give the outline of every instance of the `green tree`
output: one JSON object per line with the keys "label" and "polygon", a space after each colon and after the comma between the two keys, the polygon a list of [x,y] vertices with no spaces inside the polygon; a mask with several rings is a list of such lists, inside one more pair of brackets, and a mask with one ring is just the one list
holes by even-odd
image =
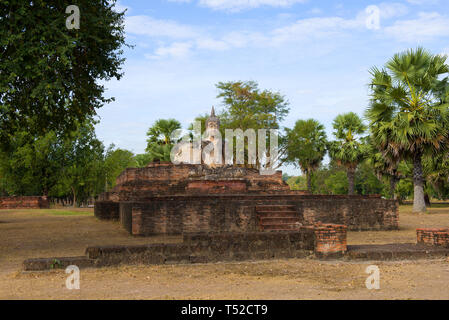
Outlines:
{"label": "green tree", "polygon": [[305,190],[306,186],[307,188],[307,183],[306,178],[305,180],[303,176],[291,176],[293,177],[288,177],[288,178],[286,182],[289,186],[291,190]]}
{"label": "green tree", "polygon": [[[280,122],[285,119],[289,111],[289,103],[281,93],[269,90],[263,90],[259,89],[258,83],[253,81],[238,81],[236,82],[219,82],[216,86],[219,91],[217,98],[222,98],[223,110],[220,115],[222,131],[225,129],[240,129],[244,131],[248,129],[280,129]],[[279,166],[285,154],[286,148],[285,137],[279,136],[279,148],[278,159],[273,159]],[[266,148],[267,152],[264,156],[268,159],[272,159],[269,153],[269,143],[270,141],[269,132],[267,132],[266,141],[267,145]],[[260,168],[262,159],[259,159],[257,154],[257,162],[256,167]],[[247,161],[247,152],[245,152],[245,165],[248,166]],[[244,150],[247,151],[247,143]],[[234,143],[234,153],[236,147]]]}
{"label": "green tree", "polygon": [[219,91],[217,98],[221,98],[224,107],[224,111],[220,118],[225,127],[231,129],[241,129],[245,131],[247,129],[279,129],[280,122],[285,118],[289,111],[289,102],[279,92],[275,92],[268,90],[260,90],[257,83],[253,81],[247,81],[245,82],[239,81],[237,82],[219,82],[216,86]]}
{"label": "green tree", "polygon": [[422,159],[425,154],[442,152],[447,143],[448,135],[448,107],[447,102],[449,95],[448,77],[442,77],[449,72],[449,68],[446,62],[447,56],[434,55],[421,48],[394,55],[387,63],[384,69],[371,68],[372,79],[370,84],[371,92],[371,102],[366,114],[370,122],[372,138],[376,144],[393,155],[413,161],[414,206],[413,204],[413,212],[426,212],[426,207],[424,193],[424,177]]}
{"label": "green tree", "polygon": [[7,146],[15,132],[22,130],[41,136],[52,130],[58,133],[66,133],[76,130],[76,125],[95,115],[97,109],[113,99],[105,97],[103,81],[113,78],[121,79],[120,68],[124,61],[122,57],[122,47],[125,43],[124,32],[124,13],[117,13],[114,8],[116,0],[107,1],[99,0],[79,0],[75,2],[81,10],[80,19],[80,29],[66,29],[66,20],[68,15],[64,13],[68,5],[67,1],[28,0],[9,0],[0,2],[0,147]]}
{"label": "green tree", "polygon": [[335,195],[346,194],[348,193],[348,181],[347,174],[343,171],[334,171],[336,172],[330,174],[324,181],[324,183],[328,190],[329,190],[329,194]]}
{"label": "green tree", "polygon": [[147,154],[149,153],[145,153],[143,154],[139,154],[135,155],[134,159],[137,167],[140,168],[146,167],[151,161],[151,155]]}
{"label": "green tree", "polygon": [[389,199],[396,199],[396,187],[398,183],[403,176],[399,169],[400,157],[394,155],[389,152],[389,150],[382,150],[382,146],[375,145],[370,137],[367,137],[366,142],[368,147],[367,150],[367,162],[369,166],[371,166],[379,180],[385,177],[389,179]]}
{"label": "green tree", "polygon": [[355,188],[358,194],[365,195],[376,194],[385,195],[389,194],[387,186],[382,182],[381,177],[377,176],[371,165],[368,161],[363,161],[358,167],[356,173],[355,184]]}
{"label": "green tree", "polygon": [[0,152],[0,171],[3,193],[10,195],[46,195],[56,197],[72,197],[74,206],[85,201],[103,191],[105,185],[104,172],[104,148],[102,143],[96,138],[93,123],[87,122],[75,131],[63,136],[51,131],[41,137],[32,135],[24,131],[17,132],[12,138],[8,149]]}
{"label": "green tree", "polygon": [[60,140],[54,132],[50,132],[42,137],[36,137],[24,131],[18,131],[10,139],[10,148],[6,151],[0,152],[0,172],[4,193],[11,195],[49,195],[52,189],[58,182],[60,172],[62,168],[62,151],[60,145]]}
{"label": "green tree", "polygon": [[334,134],[337,140],[329,143],[329,153],[331,158],[338,164],[346,168],[348,183],[348,194],[353,196],[355,189],[355,175],[358,164],[366,158],[366,146],[360,142],[360,136],[365,132],[366,128],[361,119],[357,114],[351,112],[337,116],[333,122]]}
{"label": "green tree", "polygon": [[327,139],[324,126],[317,121],[312,119],[306,120],[297,120],[293,129],[286,129],[287,147],[287,162],[297,166],[299,165],[302,171],[306,175],[307,183],[307,188],[309,192],[312,192],[312,182],[311,177],[314,171],[318,169],[326,153]]}
{"label": "green tree", "polygon": [[438,154],[426,155],[423,159],[423,168],[427,189],[431,195],[436,198],[441,199],[445,198],[445,190],[448,184],[449,170],[449,153],[446,151]]}
{"label": "green tree", "polygon": [[176,142],[178,141],[177,137],[180,135],[176,133],[181,127],[180,122],[174,119],[159,119],[150,127],[147,133],[148,138],[146,151],[149,155],[150,161],[158,160],[163,161],[170,161],[170,154],[171,150]]}
{"label": "green tree", "polygon": [[106,179],[105,191],[112,189],[116,184],[116,180],[119,175],[127,168],[132,167],[136,167],[137,165],[135,158],[133,153],[127,150],[121,149],[115,149],[115,145],[111,144],[106,152],[104,164],[105,170],[105,181]]}
{"label": "green tree", "polygon": [[104,146],[102,142],[97,139],[94,127],[92,123],[86,123],[79,126],[77,130],[72,132],[69,137],[63,141],[63,168],[60,179],[61,189],[68,188],[73,200],[73,206],[75,207],[98,194],[104,190],[105,183],[104,172]]}

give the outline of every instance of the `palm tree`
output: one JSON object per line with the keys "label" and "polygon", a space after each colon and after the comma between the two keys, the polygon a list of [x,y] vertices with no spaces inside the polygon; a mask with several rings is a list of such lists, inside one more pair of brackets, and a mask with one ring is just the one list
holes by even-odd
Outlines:
{"label": "palm tree", "polygon": [[373,77],[370,84],[371,92],[371,102],[366,114],[371,126],[371,135],[374,142],[382,150],[396,157],[413,160],[414,203],[413,212],[425,212],[426,208],[424,192],[424,179],[422,159],[426,153],[439,153],[447,146],[448,132],[448,111],[447,98],[449,94],[448,78],[442,78],[449,70],[446,64],[446,56],[432,54],[421,48],[394,55],[392,59],[388,61],[384,69],[372,68],[370,72]]}
{"label": "palm tree", "polygon": [[358,137],[365,132],[366,128],[361,119],[357,114],[351,112],[337,116],[333,122],[334,134],[337,140],[329,143],[329,154],[332,160],[336,161],[337,164],[346,168],[348,180],[348,194],[353,196],[355,187],[355,174],[358,164],[366,157],[367,149],[365,144],[360,143]]}
{"label": "palm tree", "polygon": [[314,119],[310,119],[306,120],[297,120],[293,129],[286,129],[287,145],[287,162],[291,163],[295,165],[299,165],[302,171],[306,175],[307,181],[307,187],[309,192],[312,192],[311,177],[314,171],[318,169],[326,153],[327,139],[324,126]]}
{"label": "palm tree", "polygon": [[447,184],[449,175],[449,152],[445,152],[435,155],[427,156],[423,158],[423,164],[424,172],[428,186],[432,186],[435,191],[438,195],[438,199],[444,198],[444,186]]}
{"label": "palm tree", "polygon": [[366,140],[366,143],[368,147],[367,162],[373,169],[375,173],[379,180],[381,180],[383,176],[389,178],[390,199],[397,199],[396,192],[395,194],[396,187],[402,177],[403,177],[399,169],[400,158],[388,153],[388,150],[381,150],[381,148],[373,143],[372,139],[368,136]]}
{"label": "palm tree", "polygon": [[170,161],[170,153],[173,146],[177,141],[176,134],[176,130],[182,129],[180,122],[174,119],[158,119],[149,129],[147,133],[148,138],[147,141],[147,146],[146,150],[149,155],[150,162],[156,159],[162,161]]}

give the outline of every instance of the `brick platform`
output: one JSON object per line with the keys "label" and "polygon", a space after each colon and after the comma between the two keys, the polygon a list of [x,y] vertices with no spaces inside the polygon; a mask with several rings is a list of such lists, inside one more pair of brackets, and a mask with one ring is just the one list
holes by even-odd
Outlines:
{"label": "brick platform", "polygon": [[120,220],[124,228],[130,233],[137,236],[147,236],[165,234],[180,234],[188,232],[249,232],[294,230],[301,226],[312,226],[318,222],[347,225],[348,230],[397,230],[399,222],[397,201],[383,199],[379,196],[347,196],[311,195],[304,191],[290,191],[289,187],[282,179],[282,171],[269,176],[259,174],[259,170],[232,166],[226,166],[214,168],[203,165],[160,163],[151,163],[145,168],[127,168],[117,179],[117,185],[112,191],[101,195],[95,205],[95,216],[100,219]]}
{"label": "brick platform", "polygon": [[[124,264],[172,264],[207,263],[223,261],[234,261],[257,260],[288,258],[301,258],[310,256],[314,254],[321,259],[339,256],[343,255],[346,250],[346,235],[345,228],[341,226],[326,225],[324,227],[320,225],[316,230],[312,227],[303,227],[295,231],[271,232],[223,233],[192,233],[183,235],[183,243],[165,244],[155,244],[131,246],[94,246],[86,248],[86,257],[78,257],[29,259],[23,262],[24,271],[48,270],[54,268],[64,268],[71,264],[79,263],[78,267],[97,267]],[[318,237],[324,228],[330,234],[334,231],[338,233],[338,237]]]}
{"label": "brick platform", "polygon": [[401,244],[366,245],[350,245],[347,247],[347,251],[343,258],[346,260],[378,261],[399,260],[430,259],[435,259],[449,256],[449,249],[438,247],[431,247],[426,245],[409,243],[403,243]]}
{"label": "brick platform", "polygon": [[435,246],[440,247],[449,248],[449,228],[417,228],[417,243],[420,244]]}
{"label": "brick platform", "polygon": [[47,197],[39,196],[15,196],[11,197],[0,197],[0,209],[45,209],[49,208],[49,202]]}

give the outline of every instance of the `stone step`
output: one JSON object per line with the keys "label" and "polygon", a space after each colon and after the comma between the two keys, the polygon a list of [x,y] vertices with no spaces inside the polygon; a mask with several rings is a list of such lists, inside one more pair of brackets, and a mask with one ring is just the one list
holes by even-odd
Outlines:
{"label": "stone step", "polygon": [[282,224],[294,224],[299,222],[299,218],[295,216],[296,217],[275,217],[269,216],[271,217],[261,217],[259,221],[260,221],[260,224],[265,226],[266,225],[277,224],[281,223]]}
{"label": "stone step", "polygon": [[296,211],[296,206],[294,205],[259,205],[261,206],[256,206],[256,211],[259,212],[268,212],[287,211]]}

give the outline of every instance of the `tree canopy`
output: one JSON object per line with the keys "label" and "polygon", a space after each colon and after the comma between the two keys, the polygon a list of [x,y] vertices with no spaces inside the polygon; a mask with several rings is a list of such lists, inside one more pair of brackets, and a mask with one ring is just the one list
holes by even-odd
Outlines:
{"label": "tree canopy", "polygon": [[113,78],[121,79],[121,66],[124,61],[122,48],[125,44],[124,31],[124,13],[120,13],[115,10],[116,0],[107,1],[99,0],[83,0],[77,1],[80,11],[80,29],[67,29],[66,20],[69,15],[65,14],[67,2],[59,0],[55,1],[39,0],[33,1],[9,0],[0,2],[0,147],[8,146],[12,137],[17,131],[24,130],[32,134],[44,135],[50,131],[67,134],[76,129],[77,123],[82,123],[96,114],[96,110],[113,99],[105,97],[103,81]]}
{"label": "tree canopy", "polygon": [[311,179],[311,174],[317,169],[318,169],[326,153],[327,147],[327,139],[324,126],[314,119],[309,119],[307,120],[297,120],[293,129],[286,129],[287,147],[287,152],[286,161],[300,167],[307,179],[307,189],[312,192]]}
{"label": "tree canopy", "polygon": [[172,149],[174,145],[178,140],[176,137],[178,136],[177,131],[181,129],[181,125],[180,122],[174,119],[159,119],[150,127],[147,133],[147,145],[146,152],[148,153],[150,161],[158,160],[161,161],[170,161],[170,154]]}
{"label": "tree canopy", "polygon": [[348,194],[350,195],[354,194],[354,182],[355,174],[358,164],[363,161],[366,156],[367,149],[365,144],[361,143],[360,136],[365,132],[366,128],[361,118],[356,114],[350,111],[349,113],[343,114],[336,117],[333,123],[334,136],[338,139],[329,143],[329,156],[340,165],[346,168],[347,172],[349,186],[348,187]]}
{"label": "tree canopy", "polygon": [[374,67],[371,71],[371,103],[366,112],[367,117],[370,121],[371,136],[374,143],[384,154],[388,153],[395,157],[413,161],[414,173],[414,212],[421,212],[427,211],[424,199],[424,179],[422,163],[423,156],[430,153],[437,154],[442,152],[446,149],[449,136],[449,113],[448,106],[449,90],[448,77],[449,67],[446,63],[446,56],[432,54],[421,48],[396,54],[387,62],[385,68],[381,69]]}

